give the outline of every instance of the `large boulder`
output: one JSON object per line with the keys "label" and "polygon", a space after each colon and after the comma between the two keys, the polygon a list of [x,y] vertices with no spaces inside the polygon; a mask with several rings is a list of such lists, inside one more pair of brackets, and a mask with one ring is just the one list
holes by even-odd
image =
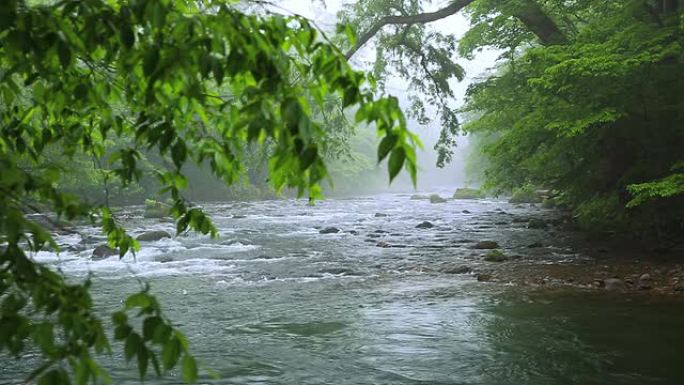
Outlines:
{"label": "large boulder", "polygon": [[431,194],[429,197],[430,203],[444,203],[448,201],[446,199],[441,197],[437,194]]}
{"label": "large boulder", "polygon": [[165,238],[171,238],[171,236],[168,232],[160,230],[157,230],[153,231],[147,231],[141,234],[136,237],[136,240],[141,241],[156,241]]}
{"label": "large boulder", "polygon": [[484,198],[485,194],[481,191],[477,189],[470,188],[464,187],[466,188],[459,188],[454,192],[453,197],[455,199],[475,199]]}
{"label": "large boulder", "polygon": [[100,260],[108,258],[112,256],[119,255],[119,250],[117,249],[112,248],[107,245],[101,245],[96,247],[93,251],[91,259],[94,260]]}
{"label": "large boulder", "polygon": [[428,221],[424,221],[417,225],[416,228],[421,229],[426,229],[433,228],[435,225]]}
{"label": "large boulder", "polygon": [[319,233],[322,234],[332,234],[340,232],[340,229],[335,227],[327,227],[325,228],[320,230]]}

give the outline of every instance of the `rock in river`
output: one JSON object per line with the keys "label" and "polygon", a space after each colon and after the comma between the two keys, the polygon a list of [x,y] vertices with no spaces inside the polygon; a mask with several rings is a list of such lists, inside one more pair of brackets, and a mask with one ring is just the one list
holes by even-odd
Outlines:
{"label": "rock in river", "polygon": [[444,273],[449,274],[466,274],[472,271],[470,267],[462,265],[459,265],[455,266],[448,266],[440,270]]}
{"label": "rock in river", "polygon": [[624,284],[622,280],[617,278],[609,278],[604,280],[604,286],[605,290],[612,291],[619,291],[623,289],[624,288]]}
{"label": "rock in river", "polygon": [[428,221],[424,221],[416,226],[416,228],[422,229],[426,229],[433,228],[434,226],[433,224]]}
{"label": "rock in river", "polygon": [[495,249],[490,251],[484,256],[484,260],[488,262],[502,262],[508,260],[508,258],[502,251]]}
{"label": "rock in river", "polygon": [[168,232],[161,230],[158,230],[154,231],[148,231],[141,234],[136,237],[136,240],[141,241],[156,241],[165,238],[171,238],[171,236]]}
{"label": "rock in river", "polygon": [[446,199],[441,197],[437,194],[433,194],[429,196],[430,203],[444,203],[448,201]]}
{"label": "rock in river", "polygon": [[648,290],[652,288],[652,279],[650,275],[651,274],[645,273],[640,276],[638,286],[639,290]]}
{"label": "rock in river", "polygon": [[111,256],[117,255],[119,254],[119,250],[118,249],[114,249],[110,247],[107,245],[101,245],[96,247],[93,251],[91,259],[96,260],[100,260],[105,259]]}
{"label": "rock in river", "polygon": [[383,213],[375,213],[374,216],[375,217],[377,218],[382,217],[388,217],[388,215]]}
{"label": "rock in river", "polygon": [[547,226],[547,224],[543,219],[533,218],[528,222],[527,228],[532,229],[545,229]]}
{"label": "rock in river", "polygon": [[499,246],[497,242],[493,241],[481,241],[472,246],[473,249],[495,249],[499,248]]}
{"label": "rock in river", "polygon": [[340,229],[335,227],[327,227],[319,231],[320,234],[332,234],[340,232]]}

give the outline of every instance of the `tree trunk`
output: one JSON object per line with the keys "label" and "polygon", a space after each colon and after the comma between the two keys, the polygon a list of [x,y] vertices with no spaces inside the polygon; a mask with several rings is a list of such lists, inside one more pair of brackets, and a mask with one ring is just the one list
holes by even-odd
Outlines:
{"label": "tree trunk", "polygon": [[679,0],[657,0],[655,8],[659,14],[666,14],[676,12],[680,9],[680,4]]}
{"label": "tree trunk", "polygon": [[532,32],[538,37],[543,45],[556,45],[565,44],[568,42],[565,34],[561,31],[553,20],[548,16],[537,2],[533,0],[526,0],[522,6],[512,14],[517,18]]}

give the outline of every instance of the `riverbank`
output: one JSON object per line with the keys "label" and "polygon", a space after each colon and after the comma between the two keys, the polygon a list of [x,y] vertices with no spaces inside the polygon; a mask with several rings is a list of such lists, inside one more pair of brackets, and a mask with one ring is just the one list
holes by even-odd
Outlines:
{"label": "riverbank", "polygon": [[619,293],[639,293],[653,295],[676,295],[684,297],[684,271],[680,263],[658,261],[640,260],[597,259],[578,262],[545,264],[532,263],[525,261],[513,261],[480,268],[473,272],[477,279],[482,282],[493,282],[542,289],[554,290],[559,289],[570,289]]}

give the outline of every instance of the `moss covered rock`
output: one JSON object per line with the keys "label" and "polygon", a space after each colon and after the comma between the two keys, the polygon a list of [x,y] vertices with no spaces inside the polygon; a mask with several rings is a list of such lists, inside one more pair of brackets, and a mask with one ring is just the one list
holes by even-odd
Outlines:
{"label": "moss covered rock", "polygon": [[454,192],[453,197],[455,199],[477,199],[484,198],[485,194],[481,190],[477,189],[469,188],[459,188]]}
{"label": "moss covered rock", "polygon": [[157,201],[153,199],[145,199],[145,208],[143,216],[146,218],[164,218],[170,216],[170,205]]}
{"label": "moss covered rock", "polygon": [[524,203],[542,203],[542,198],[536,191],[533,187],[529,186],[525,186],[520,188],[513,191],[513,194],[508,203],[515,203],[513,204]]}
{"label": "moss covered rock", "polygon": [[502,262],[507,260],[508,258],[503,252],[497,249],[493,250],[491,250],[484,256],[484,260],[490,262]]}
{"label": "moss covered rock", "polygon": [[429,197],[430,203],[444,203],[448,201],[444,198],[443,198],[437,194],[431,194]]}

